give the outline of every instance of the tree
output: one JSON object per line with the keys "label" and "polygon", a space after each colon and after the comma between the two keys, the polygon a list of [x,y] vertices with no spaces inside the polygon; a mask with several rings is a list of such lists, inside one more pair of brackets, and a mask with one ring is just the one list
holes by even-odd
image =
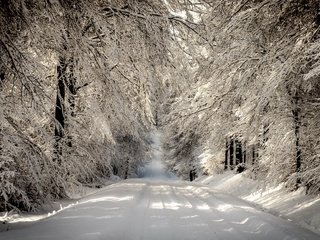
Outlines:
{"label": "tree", "polygon": [[[307,116],[302,111],[305,106],[304,99],[307,93],[313,87],[314,83],[303,81],[304,76],[308,71],[310,76],[317,71],[317,56],[313,55],[308,57],[305,53],[316,44],[318,35],[317,10],[317,1],[291,1],[287,2],[275,1],[219,1],[207,6],[202,15],[202,19],[207,38],[213,41],[209,44],[203,46],[196,44],[196,52],[191,58],[201,63],[195,71],[193,88],[186,89],[186,93],[172,103],[172,120],[171,127],[180,126],[178,134],[183,135],[187,132],[196,130],[200,139],[190,152],[189,159],[195,157],[203,170],[207,172],[220,172],[224,164],[231,163],[231,158],[227,159],[225,154],[235,156],[234,151],[235,147],[226,152],[226,138],[238,136],[242,144],[246,143],[246,149],[251,149],[252,166],[247,166],[257,177],[266,179],[267,183],[273,182],[277,183],[285,182],[288,188],[295,189],[298,183],[306,184],[307,179],[302,180],[303,173],[308,161],[304,155],[305,147],[303,122],[314,122],[313,118],[303,119]],[[182,141],[170,144],[170,149],[175,149]],[[201,52],[205,52],[205,57],[200,60]],[[318,162],[312,167],[317,168]],[[186,142],[191,139],[182,139]]]}
{"label": "tree", "polygon": [[[118,167],[118,173],[123,178],[134,176],[138,167],[148,159],[148,133],[155,123],[155,114],[160,106],[158,94],[161,98],[163,80],[162,73],[166,73],[177,64],[170,59],[169,44],[171,44],[173,28],[180,29],[196,27],[184,19],[171,13],[167,4],[163,2],[145,1],[64,1],[15,1],[7,0],[0,3],[1,31],[0,35],[1,63],[0,69],[1,85],[1,110],[4,114],[1,119],[1,174],[4,184],[1,184],[1,210],[16,208],[31,210],[45,199],[66,197],[69,189],[76,185],[98,185]],[[126,149],[126,159],[119,153]],[[176,1],[169,1],[174,8]]]}

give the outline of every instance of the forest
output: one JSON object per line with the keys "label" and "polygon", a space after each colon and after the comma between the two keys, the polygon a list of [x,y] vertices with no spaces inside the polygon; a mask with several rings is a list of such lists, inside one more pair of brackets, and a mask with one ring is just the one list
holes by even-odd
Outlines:
{"label": "forest", "polygon": [[79,186],[100,187],[105,179],[116,175],[123,179],[137,177],[140,169],[149,161],[152,142],[149,134],[157,128],[163,133],[164,165],[182,179],[193,180],[196,176],[218,174],[228,170],[238,172],[247,171],[253,179],[263,179],[265,183],[284,184],[290,192],[304,186],[307,194],[320,193],[320,2],[316,0],[64,0],[0,0],[0,211],[19,210],[32,211],[45,202],[68,197],[68,189]]}

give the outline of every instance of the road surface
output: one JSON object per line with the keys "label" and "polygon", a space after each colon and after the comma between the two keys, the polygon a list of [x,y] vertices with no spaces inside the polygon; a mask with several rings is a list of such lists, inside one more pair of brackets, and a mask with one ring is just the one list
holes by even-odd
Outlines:
{"label": "road surface", "polygon": [[204,186],[180,181],[168,181],[141,179],[132,179],[111,185],[94,194],[83,199],[77,204],[54,215],[23,228],[0,233],[1,240],[89,240],[189,240],[271,240],[319,240],[320,236],[284,220],[259,210],[244,201],[222,193],[211,190]]}

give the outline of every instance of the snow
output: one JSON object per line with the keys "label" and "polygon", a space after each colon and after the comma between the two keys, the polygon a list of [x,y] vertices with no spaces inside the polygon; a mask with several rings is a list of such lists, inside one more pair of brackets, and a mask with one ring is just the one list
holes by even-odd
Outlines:
{"label": "snow", "polygon": [[[292,217],[305,217],[305,223],[319,223],[319,216],[315,213],[311,214],[312,211],[319,211],[319,203],[318,198],[307,197],[300,192],[287,193],[280,187],[260,190],[258,182],[248,179],[242,174],[235,175],[231,172],[214,176],[198,178],[196,182],[179,181],[171,174],[166,171],[161,162],[161,135],[155,132],[153,136],[153,160],[145,168],[141,174],[144,178],[121,181],[115,176],[113,177],[117,182],[94,192],[88,192],[87,196],[73,202],[68,202],[59,205],[59,208],[49,213],[36,216],[23,216],[10,219],[7,215],[1,219],[11,223],[3,224],[0,240],[98,240],[102,239],[115,240],[140,240],[144,239],[149,240],[172,240],[176,239],[191,240],[225,239],[240,240],[267,240],[271,239],[292,240],[320,240],[320,235],[270,213],[275,210]],[[265,212],[258,204],[273,210]]]}
{"label": "snow", "polygon": [[26,227],[1,233],[0,239],[12,240],[63,239],[111,239],[193,239],[250,239],[254,240],[261,239],[277,239],[316,240],[320,237],[310,231],[297,226],[289,222],[262,211],[242,200],[198,184],[179,181],[168,181],[141,179],[133,179],[122,181],[104,188],[97,192],[82,199],[78,203],[63,209],[55,214]]}
{"label": "snow", "polygon": [[305,195],[305,189],[302,188],[297,191],[290,192],[284,188],[286,187],[282,185],[272,186],[265,186],[263,182],[253,180],[247,177],[245,172],[241,174],[235,174],[231,171],[222,174],[211,176],[203,176],[197,179],[196,181],[218,191],[223,191],[232,195],[253,203],[264,211],[266,211],[272,214],[293,222],[320,234],[320,195]]}
{"label": "snow", "polygon": [[50,240],[67,239],[71,240],[92,239],[155,239],[183,239],[187,240],[202,239],[253,239],[276,239],[317,240],[319,236],[308,230],[256,208],[253,204],[197,183],[177,181],[167,181],[152,179],[129,179],[106,187],[97,192],[86,197],[46,218],[20,228],[0,233],[0,240],[44,240]]}

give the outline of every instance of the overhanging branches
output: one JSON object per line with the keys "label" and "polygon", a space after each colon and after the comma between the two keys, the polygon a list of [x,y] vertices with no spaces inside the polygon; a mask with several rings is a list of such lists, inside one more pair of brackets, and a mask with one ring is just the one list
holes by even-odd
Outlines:
{"label": "overhanging branches", "polygon": [[178,23],[182,25],[193,32],[197,35],[204,40],[212,47],[212,45],[206,37],[198,31],[197,32],[197,27],[199,27],[199,24],[183,18],[179,16],[176,16],[172,14],[167,14],[152,12],[142,13],[131,11],[130,11],[128,6],[124,6],[123,8],[119,8],[108,6],[109,7],[102,8],[101,11],[102,14],[107,17],[113,17],[117,15],[128,17],[132,17],[145,20],[149,20],[153,18],[155,19],[159,19],[164,21],[174,23],[174,22]]}

